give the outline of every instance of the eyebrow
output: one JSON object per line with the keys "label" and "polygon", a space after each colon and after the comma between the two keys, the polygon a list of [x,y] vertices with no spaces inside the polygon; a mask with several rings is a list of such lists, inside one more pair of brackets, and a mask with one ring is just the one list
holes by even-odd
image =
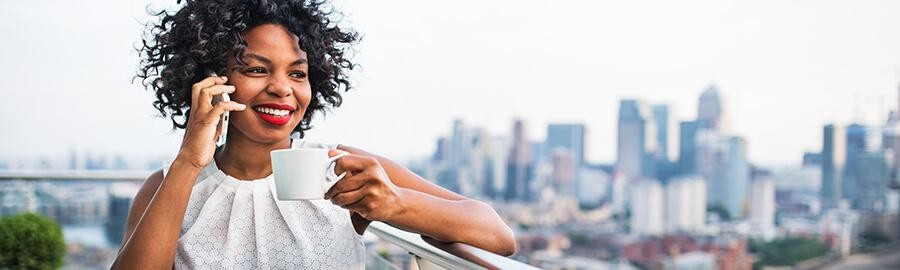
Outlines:
{"label": "eyebrow", "polygon": [[[272,61],[265,57],[254,53],[245,53],[244,56],[245,57],[254,59],[268,65],[272,65]],[[307,64],[307,59],[303,58],[299,58],[291,63],[289,66]]]}

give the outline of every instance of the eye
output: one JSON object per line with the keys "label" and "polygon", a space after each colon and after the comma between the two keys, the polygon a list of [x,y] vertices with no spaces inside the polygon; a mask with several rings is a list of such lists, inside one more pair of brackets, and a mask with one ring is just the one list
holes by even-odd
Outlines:
{"label": "eye", "polygon": [[258,67],[250,67],[250,68],[243,69],[245,73],[249,73],[262,74],[266,73],[266,71],[264,68]]}
{"label": "eye", "polygon": [[293,72],[289,75],[295,78],[301,79],[305,79],[307,76],[306,72],[300,71],[296,71],[298,72]]}

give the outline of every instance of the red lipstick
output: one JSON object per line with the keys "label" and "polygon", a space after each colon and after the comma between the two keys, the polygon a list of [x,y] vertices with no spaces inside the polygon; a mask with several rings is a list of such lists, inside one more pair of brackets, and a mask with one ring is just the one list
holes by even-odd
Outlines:
{"label": "red lipstick", "polygon": [[282,104],[268,103],[254,106],[254,112],[263,120],[271,124],[280,126],[286,124],[291,120],[292,114],[296,109],[296,108],[290,105]]}

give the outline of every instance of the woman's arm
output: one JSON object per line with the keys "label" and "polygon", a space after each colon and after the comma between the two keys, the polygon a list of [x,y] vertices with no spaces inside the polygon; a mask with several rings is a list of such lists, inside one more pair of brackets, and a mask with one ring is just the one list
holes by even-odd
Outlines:
{"label": "woman's arm", "polygon": [[[386,222],[394,226],[419,233],[443,242],[461,242],[505,256],[512,255],[516,250],[515,241],[512,231],[501,219],[490,205],[479,201],[470,199],[440,187],[423,179],[406,168],[386,158],[375,155],[359,149],[341,145],[339,149],[354,154],[340,159],[339,167],[344,164],[350,173],[346,180],[339,183],[325,196],[337,204],[354,211],[354,225],[360,233],[368,226],[368,220],[378,220]],[[381,177],[386,178],[383,184],[375,180]],[[368,196],[353,193],[361,193],[368,189]],[[358,185],[361,181],[354,180],[368,179],[364,184]],[[380,170],[386,176],[378,176]],[[382,199],[363,199],[371,197]],[[337,187],[345,182],[342,187]]]}
{"label": "woman's arm", "polygon": [[110,269],[171,269],[173,266],[179,234],[193,185],[201,169],[211,162],[215,151],[215,139],[220,131],[218,127],[221,115],[226,111],[242,111],[246,106],[230,101],[220,102],[215,105],[211,103],[213,95],[234,92],[234,87],[224,85],[226,77],[209,77],[193,85],[190,114],[180,150],[167,175],[163,176],[161,172],[157,172],[150,176],[136,196],[133,206],[129,214],[124,243]]}

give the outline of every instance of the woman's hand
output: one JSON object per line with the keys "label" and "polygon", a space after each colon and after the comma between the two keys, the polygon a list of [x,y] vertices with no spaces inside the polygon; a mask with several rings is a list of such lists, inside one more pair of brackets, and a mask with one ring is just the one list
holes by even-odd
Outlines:
{"label": "woman's hand", "polygon": [[[351,154],[337,160],[335,168],[336,174],[347,173],[347,175],[336,184],[325,194],[324,198],[329,200],[334,204],[351,211],[370,221],[387,221],[404,211],[403,189],[396,186],[391,182],[383,168],[376,158]],[[345,151],[331,150],[328,156],[334,156]]]}
{"label": "woman's hand", "polygon": [[192,89],[191,108],[182,143],[177,159],[181,159],[198,168],[203,168],[212,160],[215,150],[215,141],[221,131],[220,122],[222,116],[225,111],[243,111],[247,106],[233,101],[220,102],[215,105],[211,104],[213,96],[225,93],[233,93],[235,90],[234,86],[224,85],[228,78],[224,77],[209,77],[197,83],[193,84]]}

